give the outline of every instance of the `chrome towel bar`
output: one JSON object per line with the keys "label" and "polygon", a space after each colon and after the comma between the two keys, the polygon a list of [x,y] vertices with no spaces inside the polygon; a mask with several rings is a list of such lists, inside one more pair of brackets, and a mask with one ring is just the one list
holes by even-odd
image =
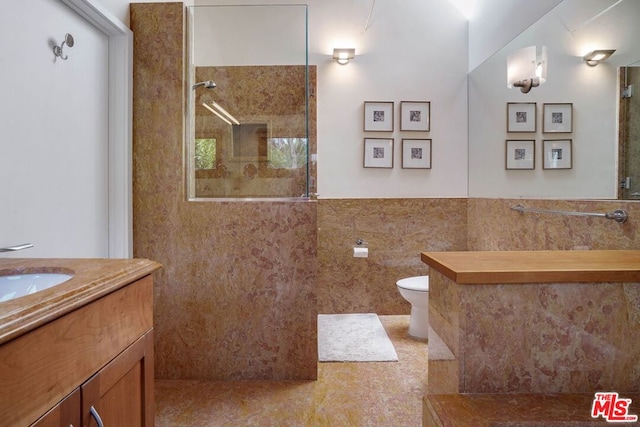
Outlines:
{"label": "chrome towel bar", "polygon": [[519,204],[515,206],[511,206],[510,210],[514,210],[522,213],[526,212],[543,213],[557,214],[561,215],[576,216],[583,216],[602,217],[610,220],[614,220],[619,223],[623,223],[627,221],[628,215],[625,210],[619,209],[612,212],[604,213],[577,212],[573,211],[550,210],[530,208],[527,208]]}

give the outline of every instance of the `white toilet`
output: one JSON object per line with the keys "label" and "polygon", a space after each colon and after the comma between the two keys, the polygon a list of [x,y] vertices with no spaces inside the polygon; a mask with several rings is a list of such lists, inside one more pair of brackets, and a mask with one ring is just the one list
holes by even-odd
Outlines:
{"label": "white toilet", "polygon": [[411,310],[409,330],[409,335],[418,339],[428,339],[428,334],[429,324],[428,320],[429,290],[429,276],[416,276],[398,280],[396,284],[400,293],[411,305]]}

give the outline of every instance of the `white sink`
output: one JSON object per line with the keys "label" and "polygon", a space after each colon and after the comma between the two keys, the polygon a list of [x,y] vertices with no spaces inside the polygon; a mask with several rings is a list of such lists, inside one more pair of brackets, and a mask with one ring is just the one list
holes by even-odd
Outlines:
{"label": "white sink", "polygon": [[0,302],[4,302],[50,288],[71,279],[73,276],[68,274],[52,273],[34,273],[30,274],[17,274],[0,276]]}

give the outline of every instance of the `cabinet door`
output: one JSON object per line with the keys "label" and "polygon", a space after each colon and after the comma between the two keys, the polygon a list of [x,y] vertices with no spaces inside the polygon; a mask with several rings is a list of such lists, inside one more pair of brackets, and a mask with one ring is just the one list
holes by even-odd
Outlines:
{"label": "cabinet door", "polygon": [[82,386],[82,414],[83,426],[87,427],[99,425],[97,421],[98,416],[104,425],[110,427],[134,427],[141,426],[152,427],[154,423],[153,354],[153,329],[143,336],[114,359]]}
{"label": "cabinet door", "polygon": [[81,399],[80,388],[78,388],[34,423],[33,422],[32,427],[81,427]]}

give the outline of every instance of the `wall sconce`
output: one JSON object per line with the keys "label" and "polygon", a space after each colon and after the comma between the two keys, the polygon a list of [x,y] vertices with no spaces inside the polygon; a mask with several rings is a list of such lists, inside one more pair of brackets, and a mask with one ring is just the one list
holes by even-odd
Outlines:
{"label": "wall sconce", "polygon": [[341,65],[346,65],[349,61],[355,57],[355,48],[334,48],[333,53],[333,58]]}
{"label": "wall sconce", "polygon": [[537,54],[537,49],[535,45],[518,50],[507,57],[507,72],[508,88],[519,87],[522,93],[528,93],[533,87],[537,87],[545,82],[547,77],[547,50],[545,46],[541,47],[540,54]]}
{"label": "wall sconce", "polygon": [[603,62],[609,58],[616,50],[612,49],[613,50],[595,50],[585,55],[583,58],[587,65],[591,66],[595,66]]}

